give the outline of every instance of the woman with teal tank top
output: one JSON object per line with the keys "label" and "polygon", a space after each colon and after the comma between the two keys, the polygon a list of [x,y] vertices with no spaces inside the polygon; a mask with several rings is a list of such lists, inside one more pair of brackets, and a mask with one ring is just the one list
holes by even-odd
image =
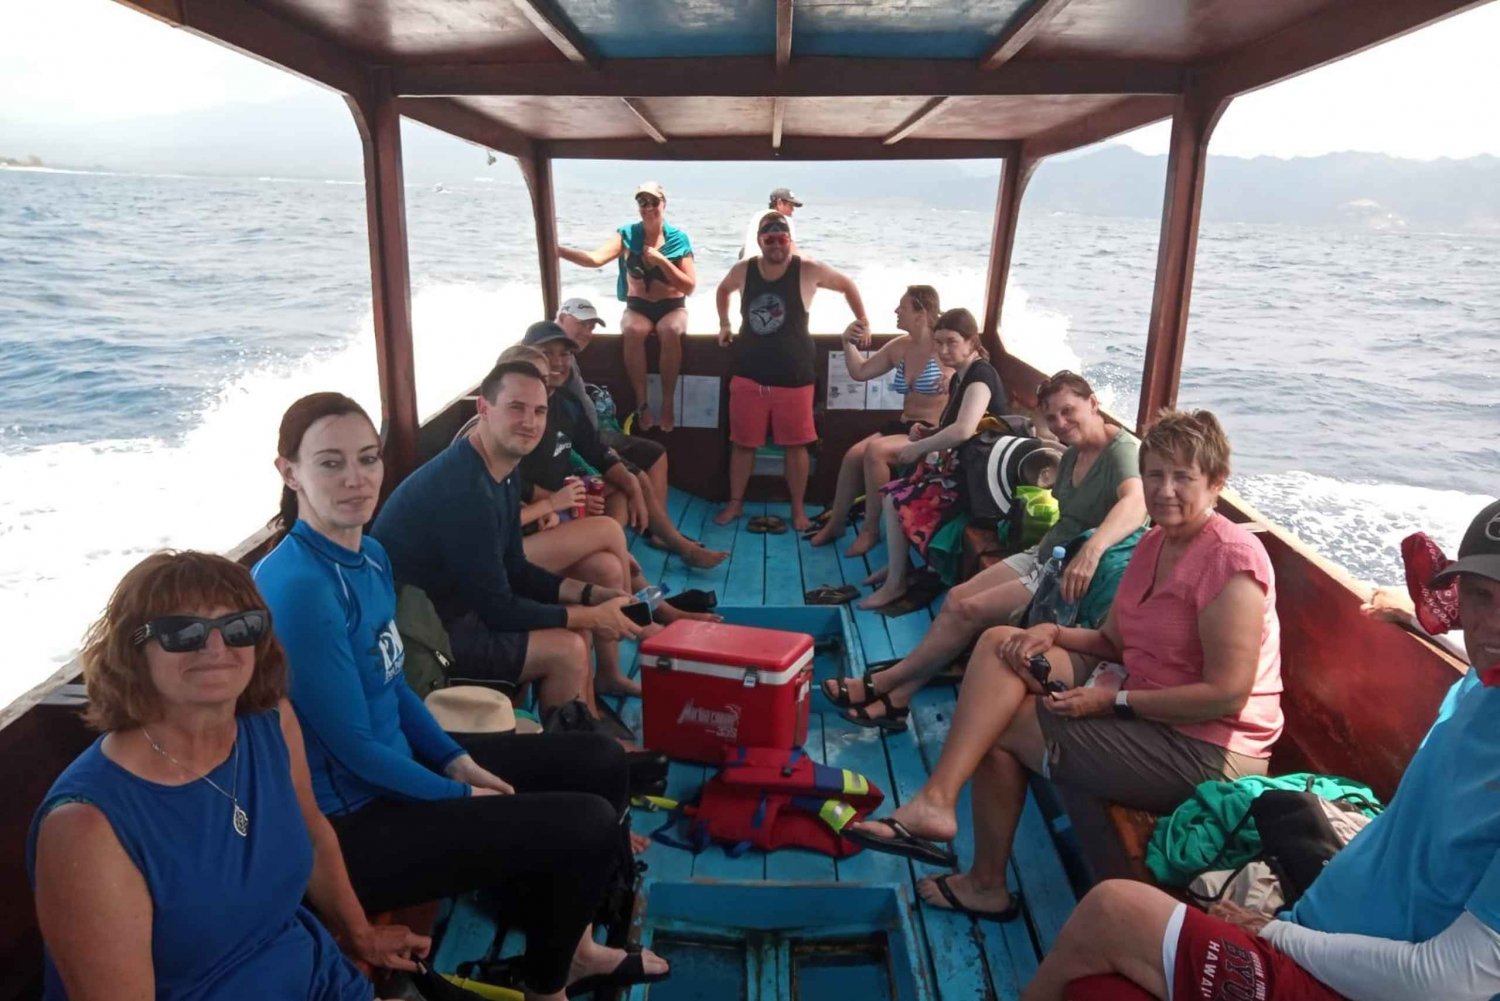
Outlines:
{"label": "woman with teal tank top", "polygon": [[316,805],[297,718],[284,697],[287,665],[248,570],[222,557],[194,552],[161,552],[148,557],[125,575],[86,640],[81,659],[89,700],[85,720],[104,733],[58,777],[38,811],[27,842],[27,863],[46,951],[44,994],[46,1001],[139,998],[167,1001],[233,1001],[253,997],[318,1001],[369,1001],[374,989],[303,901],[334,927],[353,956],[373,966],[412,970],[431,942],[401,926],[372,927],[351,887],[333,830]]}
{"label": "woman with teal tank top", "polygon": [[[582,267],[597,268],[618,262],[617,296],[626,306],[620,322],[625,366],[633,393],[638,426],[642,431],[658,427],[666,433],[675,429],[674,399],[682,361],[682,340],[687,328],[686,298],[696,290],[697,278],[691,242],[686,233],[665,221],[667,196],[660,183],[649,181],[640,184],[633,193],[640,221],[622,225],[602,244],[590,252],[561,246],[557,254],[563,260]],[[654,331],[659,340],[662,399],[660,415],[653,415],[647,406],[647,373],[646,340]]]}
{"label": "woman with teal tank top", "polygon": [[628,952],[595,943],[591,923],[628,848],[628,773],[620,743],[598,733],[470,735],[461,742],[444,732],[404,677],[404,645],[395,624],[396,594],[389,556],[379,542],[365,534],[383,479],[380,438],[360,404],[339,393],[314,393],[291,404],[280,423],[276,466],[282,477],[281,540],[253,569],[289,664],[291,702],[304,729],[317,806],[329,817],[356,893],[371,910],[397,909],[476,890],[489,892],[525,935],[527,948],[517,967],[528,1001],[563,1001],[565,991],[593,985],[618,987],[665,978],[668,964],[649,951]]}
{"label": "woman with teal tank top", "polygon": [[938,292],[932,286],[912,285],[903,294],[895,310],[897,328],[904,332],[867,358],[860,349],[868,347],[869,337],[851,326],[843,338],[845,361],[851,377],[858,381],[871,381],[893,372],[893,388],[905,398],[900,420],[855,444],[843,456],[828,520],[809,540],[814,547],[829,544],[842,537],[847,526],[848,512],[862,486],[865,498],[864,526],[847,551],[847,556],[861,556],[880,541],[881,489],[893,476],[896,454],[911,441],[914,427],[929,431],[937,425],[948,402],[948,387],[952,372],[937,359],[933,335],[941,310]]}

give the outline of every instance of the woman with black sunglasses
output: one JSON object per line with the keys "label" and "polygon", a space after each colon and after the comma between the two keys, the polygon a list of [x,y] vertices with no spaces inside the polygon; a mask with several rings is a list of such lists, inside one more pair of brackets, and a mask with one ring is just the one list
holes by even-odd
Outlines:
{"label": "woman with black sunglasses", "polygon": [[627,848],[628,825],[623,822],[629,776],[619,743],[598,733],[482,735],[460,744],[445,733],[404,679],[404,646],[395,625],[396,595],[388,554],[363,528],[373,515],[383,477],[380,441],[370,417],[355,401],[338,393],[316,393],[294,402],[281,420],[276,465],[282,477],[281,541],[253,568],[291,667],[291,699],[306,730],[316,803],[330,819],[360,901],[373,910],[401,908],[478,889],[494,891],[526,934],[527,950],[519,970],[529,998],[562,1001],[564,990],[584,982],[621,986],[666,977],[668,964],[649,952],[629,953],[595,944],[590,927]]}
{"label": "woman with black sunglasses", "polygon": [[[618,261],[617,297],[627,305],[621,321],[625,365],[634,395],[639,427],[645,431],[657,426],[668,433],[675,428],[674,398],[682,360],[682,339],[687,327],[686,297],[695,291],[697,279],[691,242],[685,232],[665,222],[666,196],[661,184],[650,181],[641,183],[633,193],[641,221],[621,225],[610,238],[591,252],[559,246],[559,258],[579,266],[597,269]],[[660,416],[654,418],[647,406],[647,364],[645,340],[653,331],[658,335],[663,396]]]}
{"label": "woman with black sunglasses", "polygon": [[139,997],[213,999],[265,997],[368,1001],[374,990],[302,901],[306,898],[357,958],[375,966],[410,969],[431,943],[401,926],[370,926],[350,884],[333,830],[316,806],[298,722],[285,698],[286,660],[270,629],[270,617],[246,569],[222,557],[192,552],[153,554],[126,574],[88,636],[81,658],[89,699],[85,719],[104,734],[63,772],[41,803],[26,852],[46,951],[45,998]]}

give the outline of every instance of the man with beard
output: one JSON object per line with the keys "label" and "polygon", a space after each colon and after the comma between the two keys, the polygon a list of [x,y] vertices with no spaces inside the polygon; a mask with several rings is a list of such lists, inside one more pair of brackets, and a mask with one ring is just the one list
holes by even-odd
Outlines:
{"label": "man with beard", "polygon": [[809,308],[819,287],[842,293],[855,317],[855,326],[861,334],[868,330],[863,302],[853,281],[827,265],[792,255],[789,221],[773,210],[762,215],[758,229],[760,255],[735,263],[717,289],[716,300],[720,321],[719,342],[731,347],[730,295],[741,293],[741,328],[733,339],[729,413],[731,445],[730,472],[730,501],[714,520],[724,525],[740,517],[757,449],[766,443],[768,429],[783,452],[794,527],[800,531],[811,526],[803,506],[809,471],[808,445],[818,439],[813,417],[815,349],[808,327]]}
{"label": "man with beard", "polygon": [[479,418],[474,428],[408,476],[389,496],[370,532],[388,550],[396,581],[418,587],[428,595],[448,631],[455,661],[451,674],[516,687],[534,680],[543,711],[590,694],[587,635],[603,641],[637,637],[642,630],[621,611],[634,598],[625,592],[558,576],[530,563],[523,552],[521,534],[519,488],[513,473],[520,462],[541,440],[547,421],[547,385],[533,365],[507,362],[496,365],[481,383],[477,404]]}
{"label": "man with beard", "polygon": [[1429,582],[1434,589],[1458,583],[1458,617],[1471,667],[1450,689],[1431,728],[1409,763],[1391,804],[1331,859],[1294,906],[1272,918],[1223,901],[1205,914],[1144,883],[1114,879],[1097,885],[1078,905],[1023,996],[1024,1001],[1132,1001],[1137,998],[1271,998],[1289,1001],[1403,1001],[1414,998],[1483,1001],[1500,993],[1500,698],[1500,500],[1481,510],[1462,539],[1457,558]]}

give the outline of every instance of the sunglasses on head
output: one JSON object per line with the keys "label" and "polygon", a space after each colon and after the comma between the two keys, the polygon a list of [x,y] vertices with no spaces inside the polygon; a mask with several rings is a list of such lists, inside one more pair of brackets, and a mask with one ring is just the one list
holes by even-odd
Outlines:
{"label": "sunglasses on head", "polygon": [[643,194],[636,196],[636,201],[639,207],[655,207],[660,204],[660,199],[653,196]]}
{"label": "sunglasses on head", "polygon": [[270,627],[270,613],[262,609],[251,609],[213,618],[180,615],[160,617],[150,620],[134,632],[132,638],[135,646],[142,646],[151,638],[156,638],[164,651],[175,653],[198,651],[204,647],[212,630],[218,629],[227,647],[245,647],[253,645],[266,635]]}

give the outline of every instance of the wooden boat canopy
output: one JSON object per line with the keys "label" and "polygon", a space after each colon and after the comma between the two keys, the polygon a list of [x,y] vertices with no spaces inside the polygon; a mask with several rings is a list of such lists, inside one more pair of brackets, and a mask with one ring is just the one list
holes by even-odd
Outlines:
{"label": "wooden boat canopy", "polygon": [[854,4],[761,0],[617,3],[610,0],[438,0],[373,4],[350,0],[122,0],[128,5],[287,69],[350,96],[379,91],[397,98],[403,115],[512,156],[667,159],[847,159],[996,157],[1018,152],[1034,158],[1079,147],[1170,116],[1184,94],[1215,103],[1275,82],[1475,5],[1474,0],[1256,0],[875,0]]}

